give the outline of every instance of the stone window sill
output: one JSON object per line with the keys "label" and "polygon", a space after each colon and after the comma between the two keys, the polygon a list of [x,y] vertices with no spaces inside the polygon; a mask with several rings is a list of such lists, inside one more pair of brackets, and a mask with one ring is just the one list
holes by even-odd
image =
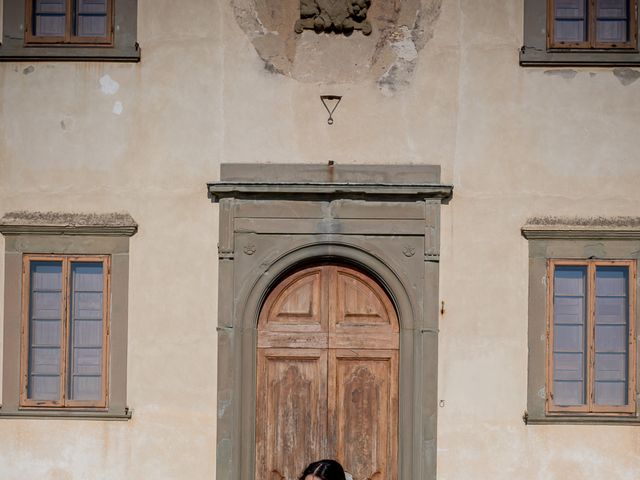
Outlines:
{"label": "stone window sill", "polygon": [[31,419],[41,418],[54,419],[102,420],[109,421],[126,421],[131,419],[133,411],[128,408],[122,410],[106,411],[62,409],[29,409],[5,411],[0,407],[0,419],[22,418]]}
{"label": "stone window sill", "polygon": [[614,425],[640,425],[640,419],[637,415],[619,416],[593,415],[558,415],[536,416],[530,416],[525,412],[523,419],[525,425]]}

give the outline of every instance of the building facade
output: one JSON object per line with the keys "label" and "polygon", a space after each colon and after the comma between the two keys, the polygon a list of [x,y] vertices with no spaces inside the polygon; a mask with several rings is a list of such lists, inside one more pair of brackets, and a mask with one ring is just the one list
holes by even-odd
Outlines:
{"label": "building facade", "polygon": [[325,455],[339,458],[356,479],[636,479],[640,470],[639,361],[637,312],[640,229],[636,120],[640,121],[640,63],[637,0],[560,1],[370,0],[214,0],[3,0],[0,54],[0,379],[0,477],[4,479],[294,479],[309,461]]}

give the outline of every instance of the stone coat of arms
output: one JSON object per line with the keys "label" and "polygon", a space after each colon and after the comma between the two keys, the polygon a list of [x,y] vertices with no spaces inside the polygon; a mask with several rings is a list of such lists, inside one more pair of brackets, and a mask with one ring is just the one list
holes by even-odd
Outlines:
{"label": "stone coat of arms", "polygon": [[343,33],[347,35],[351,34],[355,30],[361,30],[364,35],[369,35],[372,30],[371,23],[365,19],[372,0],[300,0],[300,14],[301,18],[295,23],[295,32],[302,33],[304,29],[312,29],[319,33],[322,32],[330,32]]}

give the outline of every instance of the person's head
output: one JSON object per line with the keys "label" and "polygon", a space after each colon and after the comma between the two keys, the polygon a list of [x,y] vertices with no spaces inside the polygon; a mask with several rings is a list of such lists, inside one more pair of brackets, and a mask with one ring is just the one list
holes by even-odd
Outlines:
{"label": "person's head", "polygon": [[337,461],[329,459],[325,459],[309,464],[303,472],[299,480],[345,480],[345,473],[342,466]]}

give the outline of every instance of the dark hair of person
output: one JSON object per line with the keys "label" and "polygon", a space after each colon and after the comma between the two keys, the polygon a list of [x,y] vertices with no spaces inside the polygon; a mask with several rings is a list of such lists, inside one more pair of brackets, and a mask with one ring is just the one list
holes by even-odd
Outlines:
{"label": "dark hair of person", "polygon": [[329,459],[323,459],[309,464],[300,477],[299,480],[304,480],[309,475],[313,475],[317,477],[321,480],[345,480],[345,474],[342,466],[337,461]]}

